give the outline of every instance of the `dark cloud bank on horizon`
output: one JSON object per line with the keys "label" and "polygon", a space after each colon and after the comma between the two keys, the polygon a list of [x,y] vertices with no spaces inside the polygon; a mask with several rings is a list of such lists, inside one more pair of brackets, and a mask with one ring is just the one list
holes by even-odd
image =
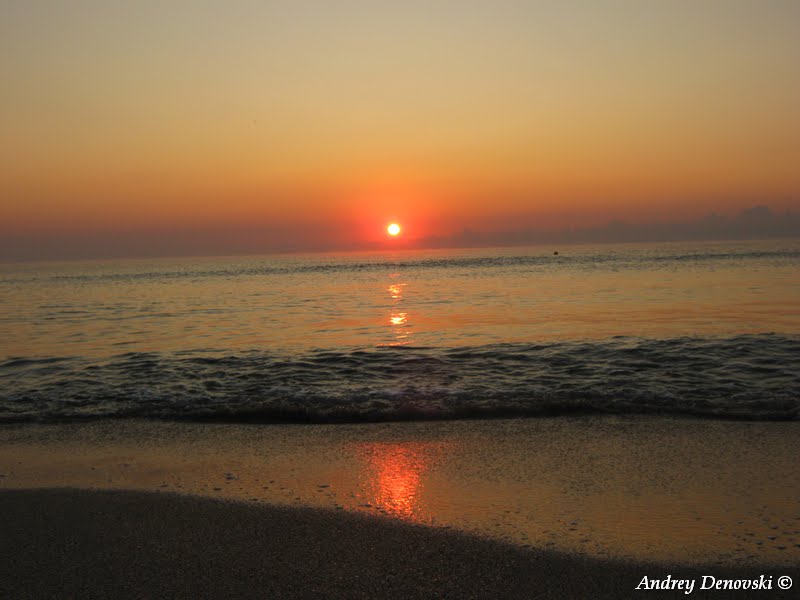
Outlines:
{"label": "dark cloud bank on horizon", "polygon": [[[0,237],[0,261],[108,258],[134,257],[235,255],[283,252],[340,250],[347,251],[386,249],[385,243],[347,243],[327,241],[309,245],[309,232],[319,226],[289,227],[273,225],[253,225],[245,228],[167,229],[156,231],[116,231],[54,235],[6,234]],[[789,210],[778,213],[764,205],[748,208],[732,218],[713,214],[697,220],[684,222],[634,224],[616,220],[599,227],[553,231],[525,229],[514,231],[482,232],[467,229],[449,236],[433,236],[407,242],[406,248],[444,248],[560,244],[738,240],[800,237],[800,212]]]}
{"label": "dark cloud bank on horizon", "polygon": [[518,245],[549,243],[614,243],[691,241],[764,239],[800,236],[800,213],[789,210],[779,214],[774,212],[767,206],[761,205],[744,210],[733,218],[712,214],[698,220],[681,222],[634,224],[616,220],[600,227],[562,230],[550,232],[527,230],[483,233],[467,230],[446,238],[429,238],[429,245],[457,246]]}

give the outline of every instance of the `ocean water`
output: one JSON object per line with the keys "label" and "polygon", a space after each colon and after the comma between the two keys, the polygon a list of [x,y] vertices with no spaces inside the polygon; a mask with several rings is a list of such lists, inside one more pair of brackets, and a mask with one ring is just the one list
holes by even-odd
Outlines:
{"label": "ocean water", "polygon": [[0,422],[55,421],[112,418],[325,422],[551,415],[565,413],[659,414],[752,419],[797,419],[800,414],[800,239],[727,243],[642,244],[150,260],[0,265]]}

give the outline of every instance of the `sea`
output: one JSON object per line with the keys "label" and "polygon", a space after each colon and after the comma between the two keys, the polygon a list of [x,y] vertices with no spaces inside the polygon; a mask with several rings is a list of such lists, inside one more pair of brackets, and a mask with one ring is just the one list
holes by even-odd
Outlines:
{"label": "sea", "polygon": [[649,414],[717,419],[796,420],[800,415],[800,239],[788,240],[463,249],[0,264],[0,423],[81,421],[107,419],[323,423],[552,416],[566,414]]}

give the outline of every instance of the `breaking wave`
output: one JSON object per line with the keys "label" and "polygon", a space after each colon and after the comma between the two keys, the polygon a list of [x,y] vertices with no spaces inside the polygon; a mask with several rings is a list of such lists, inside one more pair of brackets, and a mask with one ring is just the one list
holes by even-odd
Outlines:
{"label": "breaking wave", "polygon": [[800,337],[766,334],[729,337],[654,339],[619,337],[604,341],[533,344],[497,344],[459,348],[380,347],[342,351],[320,350],[297,354],[278,354],[258,350],[225,356],[208,350],[167,354],[137,352],[118,355],[110,359],[11,357],[0,364],[0,422],[54,422],[74,420],[136,418],[256,422],[351,422],[554,415],[571,413],[656,414],[719,418],[795,420],[800,416]]}

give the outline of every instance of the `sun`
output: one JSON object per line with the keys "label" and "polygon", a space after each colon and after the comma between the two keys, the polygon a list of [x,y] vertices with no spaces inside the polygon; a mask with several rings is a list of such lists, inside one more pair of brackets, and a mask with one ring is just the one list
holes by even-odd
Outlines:
{"label": "sun", "polygon": [[388,234],[392,236],[398,236],[401,231],[401,226],[396,223],[390,223],[392,224],[388,225],[387,230]]}

